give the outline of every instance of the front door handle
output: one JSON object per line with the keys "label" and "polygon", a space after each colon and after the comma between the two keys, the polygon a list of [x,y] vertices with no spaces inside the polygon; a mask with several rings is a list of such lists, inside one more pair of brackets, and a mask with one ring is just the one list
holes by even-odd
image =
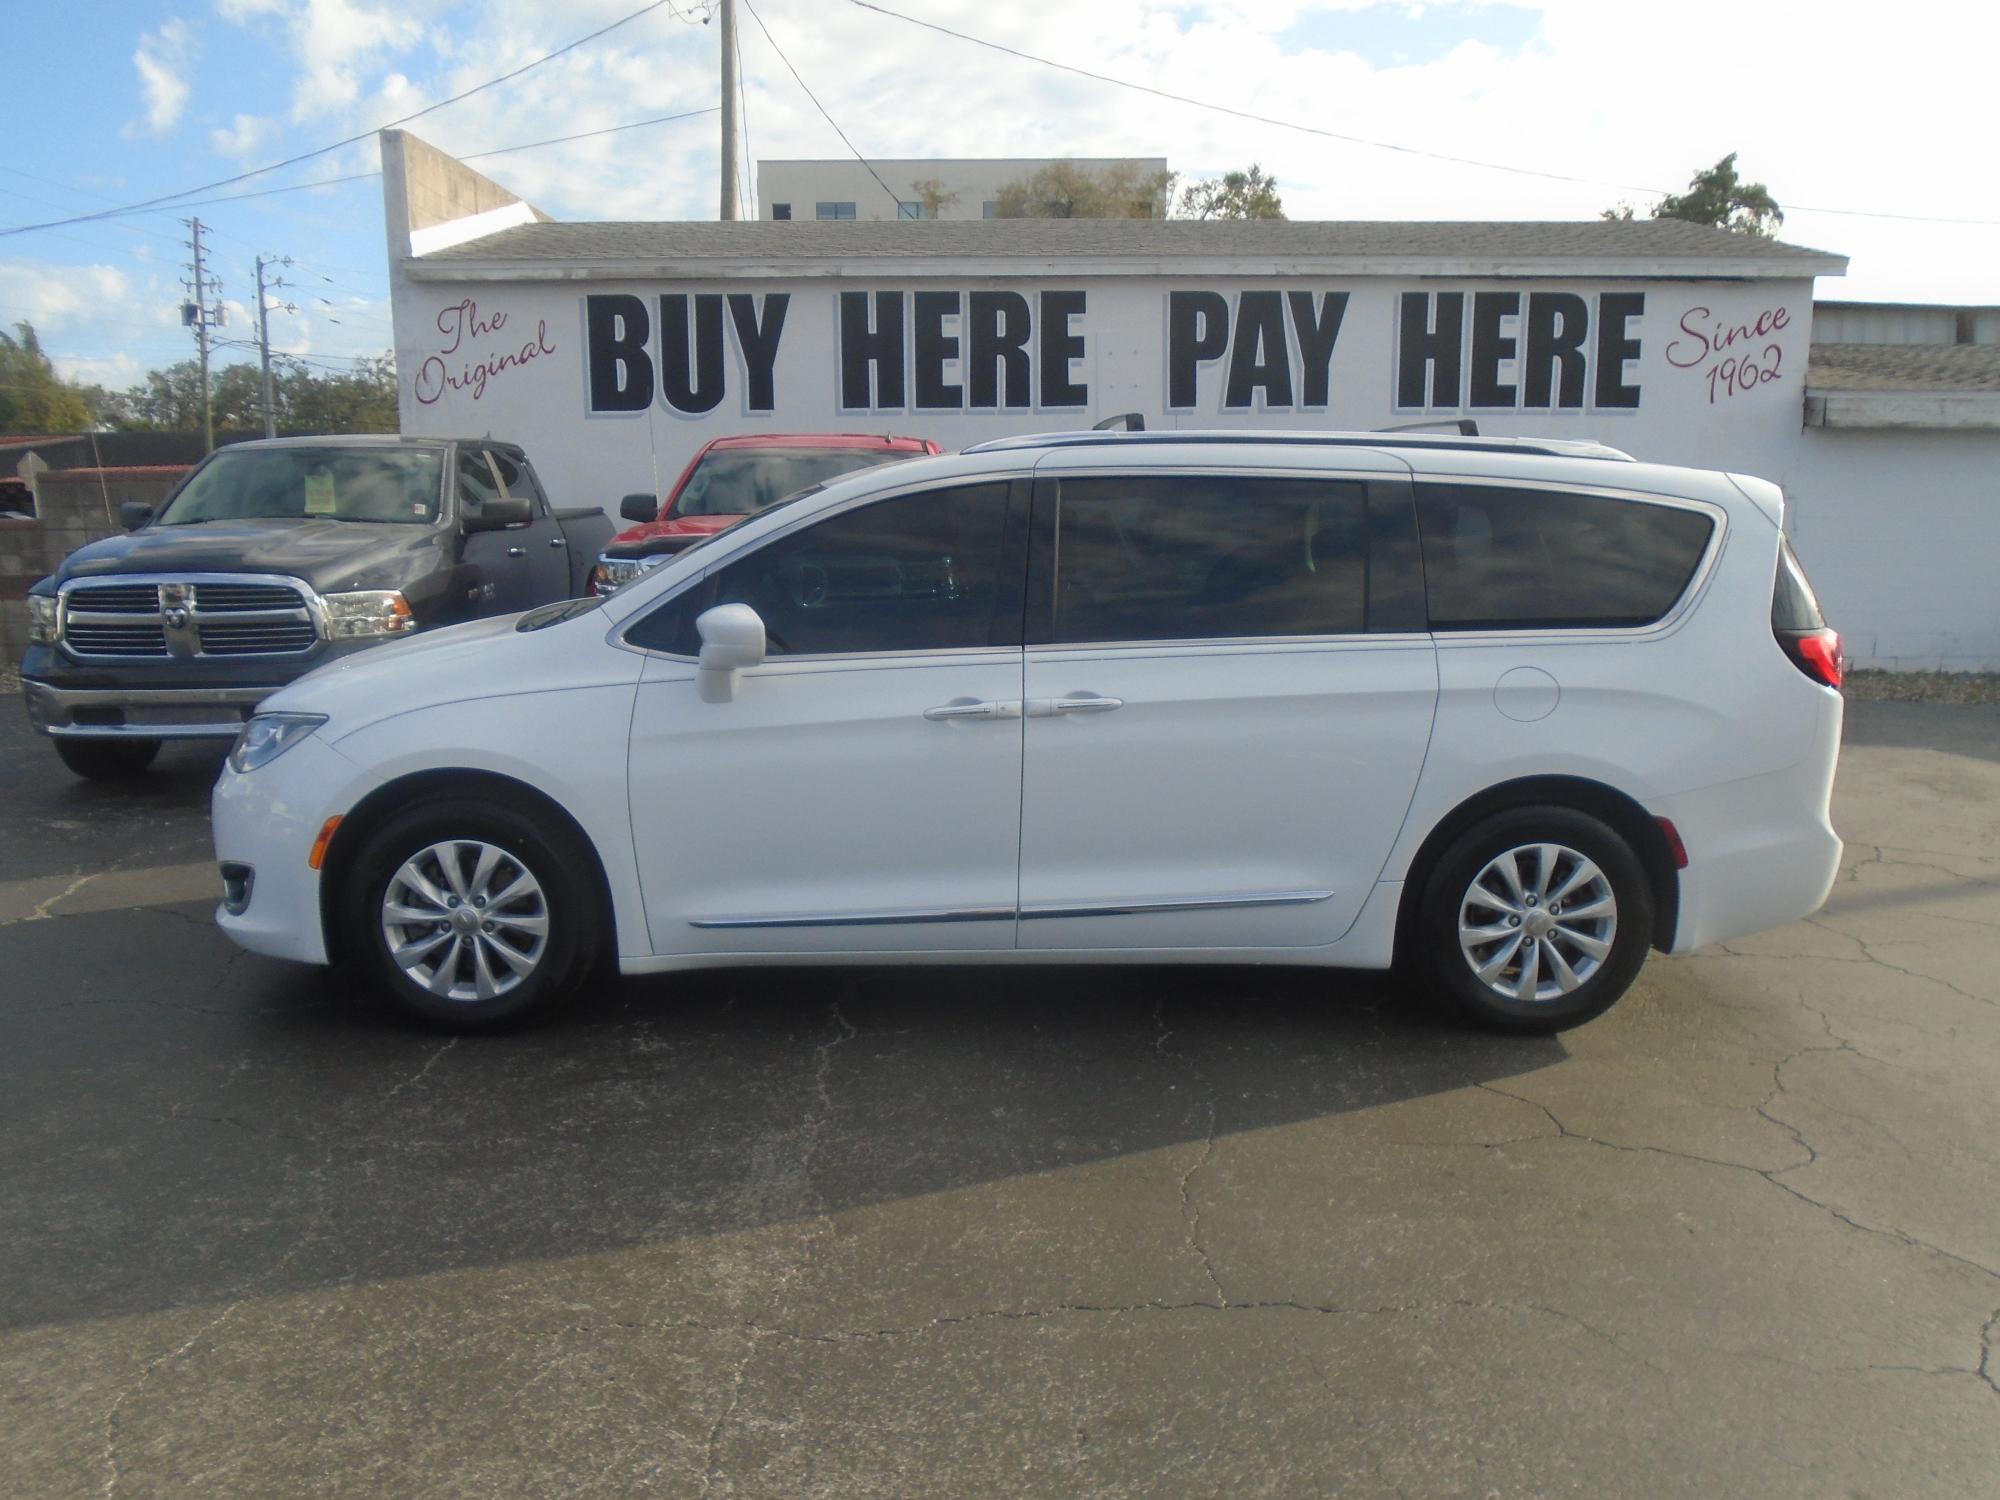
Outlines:
{"label": "front door handle", "polygon": [[958,701],[925,709],[923,717],[933,721],[956,719],[1016,719],[1022,716],[1022,703],[1018,700],[990,700],[986,701]]}
{"label": "front door handle", "polygon": [[565,548],[567,544],[566,538],[562,536],[557,536],[549,540],[549,546],[556,549]]}
{"label": "front door handle", "polygon": [[1028,717],[1046,717],[1072,713],[1106,712],[1123,706],[1123,699],[1096,695],[1081,695],[1068,697],[1028,699],[1024,708]]}
{"label": "front door handle", "polygon": [[506,555],[511,558],[521,558],[526,556],[526,549],[518,546],[513,546],[506,549]]}

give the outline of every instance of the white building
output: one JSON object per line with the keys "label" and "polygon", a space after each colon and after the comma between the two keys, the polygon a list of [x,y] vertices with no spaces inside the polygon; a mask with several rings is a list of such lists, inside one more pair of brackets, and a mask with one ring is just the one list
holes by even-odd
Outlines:
{"label": "white building", "polygon": [[[883,220],[932,218],[956,220],[995,218],[1002,187],[1056,164],[1058,159],[991,158],[858,160],[848,159],[759,161],[757,173],[758,219],[763,220]],[[1126,168],[1139,179],[1167,171],[1166,158],[1061,158],[1063,162],[1094,175]]]}
{"label": "white building", "polygon": [[[554,223],[478,174],[392,131],[382,146],[403,430],[505,437],[525,445],[560,503],[613,505],[627,491],[665,488],[698,445],[720,434],[761,431],[894,431],[957,446],[1009,433],[1080,426],[1135,411],[1152,427],[1368,428],[1470,417],[1484,434],[1595,438],[1646,459],[1758,473],[1788,488],[1796,544],[1853,656],[1865,666],[2000,669],[2000,350],[1990,345],[1813,344],[1814,280],[1844,271],[1841,256],[1684,223],[1357,223],[1034,220],[928,222]],[[1902,325],[1841,311],[1847,337]]]}

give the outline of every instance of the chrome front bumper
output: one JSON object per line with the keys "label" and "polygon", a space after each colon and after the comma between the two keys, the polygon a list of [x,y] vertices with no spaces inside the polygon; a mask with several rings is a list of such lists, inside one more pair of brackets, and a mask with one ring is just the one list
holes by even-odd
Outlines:
{"label": "chrome front bumper", "polygon": [[259,704],[282,685],[169,689],[66,689],[23,678],[23,692],[30,721],[38,731],[51,736],[82,739],[233,740]]}

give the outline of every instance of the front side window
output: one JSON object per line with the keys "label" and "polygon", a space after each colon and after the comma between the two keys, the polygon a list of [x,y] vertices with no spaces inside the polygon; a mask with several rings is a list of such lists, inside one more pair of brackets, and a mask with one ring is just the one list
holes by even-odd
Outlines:
{"label": "front side window", "polygon": [[221,521],[280,519],[315,519],[346,522],[428,524],[439,518],[441,455],[437,450],[285,447],[225,449],[202,466],[176,495],[155,524],[169,526]]}
{"label": "front side window", "polygon": [[1149,476],[1063,479],[1057,494],[1051,565],[1053,588],[1045,591],[1047,641],[1062,643],[1316,636],[1363,632],[1367,602],[1367,517],[1363,484],[1353,481],[1225,476]]}
{"label": "front side window", "polygon": [[1707,514],[1689,509],[1610,497],[1469,484],[1418,484],[1417,501],[1431,628],[1438,631],[1638,627],[1659,621],[1683,594],[1708,546],[1715,524]]}
{"label": "front side window", "polygon": [[1009,485],[999,482],[929,491],[864,505],[774,539],[662,605],[628,631],[627,640],[638,646],[685,656],[699,655],[698,615],[724,603],[747,603],[764,620],[770,657],[980,648],[1012,635],[1003,614],[1003,548]]}
{"label": "front side window", "polygon": [[458,456],[457,471],[457,489],[461,506],[471,513],[477,513],[489,501],[499,498],[500,494],[484,451],[461,449]]}
{"label": "front side window", "polygon": [[505,494],[513,498],[528,499],[532,504],[537,498],[537,490],[524,464],[501,450],[495,449],[490,454],[494,467],[498,474]]}

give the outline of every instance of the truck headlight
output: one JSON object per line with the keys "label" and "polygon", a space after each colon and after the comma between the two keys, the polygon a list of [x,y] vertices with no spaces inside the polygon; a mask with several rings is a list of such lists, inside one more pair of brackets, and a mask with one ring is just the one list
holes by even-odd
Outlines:
{"label": "truck headlight", "polygon": [[274,759],[327,721],[326,715],[277,712],[252,716],[240,732],[228,756],[229,765],[240,774],[250,772]]}
{"label": "truck headlight", "polygon": [[26,597],[28,616],[27,638],[30,644],[54,644],[57,639],[57,600],[51,595],[30,593]]}
{"label": "truck headlight", "polygon": [[407,602],[399,591],[368,590],[330,594],[324,598],[329,639],[338,640],[398,635],[416,630],[417,623]]}
{"label": "truck headlight", "polygon": [[607,596],[635,580],[652,568],[662,565],[671,560],[671,554],[657,554],[643,557],[618,557],[600,555],[593,569],[592,582],[595,592],[602,596]]}

